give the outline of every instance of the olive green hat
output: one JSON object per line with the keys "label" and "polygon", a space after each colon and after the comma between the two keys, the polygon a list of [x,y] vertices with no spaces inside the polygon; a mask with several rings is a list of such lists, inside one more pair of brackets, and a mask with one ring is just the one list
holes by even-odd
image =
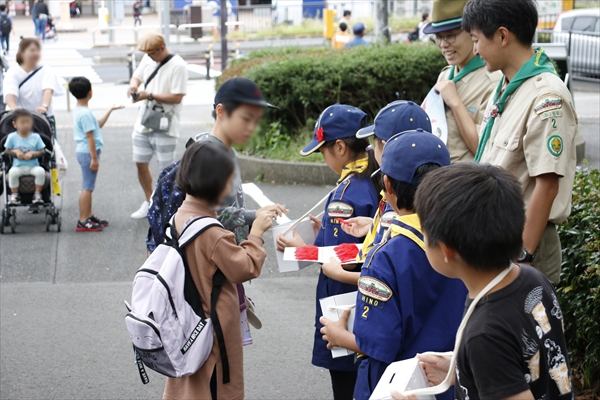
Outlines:
{"label": "olive green hat", "polygon": [[434,0],[432,15],[432,22],[425,26],[423,30],[424,34],[436,34],[436,33],[448,31],[461,27],[463,10],[468,0]]}

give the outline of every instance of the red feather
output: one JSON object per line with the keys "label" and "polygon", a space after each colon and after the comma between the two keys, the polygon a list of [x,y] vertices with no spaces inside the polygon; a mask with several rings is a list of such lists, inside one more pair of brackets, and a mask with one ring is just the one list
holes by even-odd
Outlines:
{"label": "red feather", "polygon": [[359,250],[356,244],[350,243],[345,243],[347,244],[342,244],[335,247],[334,250],[341,262],[346,262],[355,260],[358,254]]}
{"label": "red feather", "polygon": [[310,245],[308,246],[303,246],[296,248],[295,252],[295,256],[297,260],[310,261],[317,261],[318,259],[318,248],[319,247]]}
{"label": "red feather", "polygon": [[323,142],[324,140],[324,131],[323,127],[319,127],[316,131],[316,135],[317,139],[319,142]]}

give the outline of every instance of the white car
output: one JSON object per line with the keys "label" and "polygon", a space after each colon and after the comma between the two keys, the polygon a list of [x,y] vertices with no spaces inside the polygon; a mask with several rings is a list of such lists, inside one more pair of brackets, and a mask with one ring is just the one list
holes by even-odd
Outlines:
{"label": "white car", "polygon": [[591,76],[600,77],[600,8],[593,8],[591,9],[582,9],[567,11],[560,14],[553,29],[552,39],[552,43],[564,43],[570,46],[569,51],[571,71],[578,75]]}

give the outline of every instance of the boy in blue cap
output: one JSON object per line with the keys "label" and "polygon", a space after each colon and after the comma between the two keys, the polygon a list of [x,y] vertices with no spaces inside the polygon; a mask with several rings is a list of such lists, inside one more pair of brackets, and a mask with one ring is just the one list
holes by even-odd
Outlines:
{"label": "boy in blue cap", "polygon": [[[454,346],[455,334],[461,321],[467,290],[461,282],[444,277],[434,270],[427,259],[419,217],[414,211],[414,195],[421,180],[428,172],[450,164],[450,156],[443,142],[433,135],[419,129],[396,135],[388,141],[384,149],[381,168],[383,173],[387,199],[398,215],[381,242],[370,251],[362,268],[358,286],[357,309],[353,333],[347,331],[348,312],[338,321],[332,322],[322,318],[323,327],[323,340],[328,342],[328,347],[339,346],[358,352],[360,364],[354,395],[355,400],[368,400],[388,365],[395,361],[411,358],[423,351],[451,351]],[[452,398],[449,392],[437,398]]]}
{"label": "boy in blue cap", "polygon": [[[321,221],[311,217],[318,231],[314,246],[333,246],[345,243],[359,243],[363,240],[347,234],[341,229],[342,221],[348,218],[359,216],[373,216],[379,203],[378,191],[371,175],[377,170],[378,166],[372,151],[367,150],[369,143],[367,139],[359,139],[355,137],[356,132],[366,125],[367,114],[354,107],[341,104],[335,104],[325,109],[320,116],[315,127],[313,140],[301,151],[301,155],[306,156],[318,150],[323,154],[325,163],[340,176],[337,187],[332,191],[326,203],[323,217]],[[321,338],[320,330],[322,326],[319,321],[322,311],[318,299],[356,291],[356,281],[349,285],[328,278],[320,271],[316,293],[316,305],[315,332],[312,363],[316,366],[328,369],[331,376],[334,399],[352,400],[357,368],[352,355],[333,359],[331,353]],[[295,247],[305,245],[302,240],[296,233],[293,238],[286,238],[282,236],[278,238],[278,249],[282,250],[286,247]]]}
{"label": "boy in blue cap", "polygon": [[358,22],[353,26],[354,39],[350,42],[345,45],[344,48],[348,48],[352,47],[370,45],[370,43],[363,38],[365,34],[366,27],[365,26],[362,22]]}

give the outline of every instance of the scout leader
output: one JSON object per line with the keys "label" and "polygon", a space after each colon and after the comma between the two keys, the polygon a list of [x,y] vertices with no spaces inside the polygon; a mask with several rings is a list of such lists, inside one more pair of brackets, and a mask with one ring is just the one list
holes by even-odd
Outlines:
{"label": "scout leader", "polygon": [[575,137],[577,125],[577,118],[570,93],[555,71],[553,64],[542,48],[531,48],[538,20],[535,0],[470,0],[464,8],[462,27],[472,35],[475,53],[483,58],[488,71],[502,71],[503,77],[490,100],[488,110],[484,119],[475,161],[501,166],[514,174],[522,185],[526,209],[526,220],[523,236],[523,250],[518,262],[530,263],[539,270],[555,285],[559,282],[562,257],[560,242],[555,225],[564,222],[571,210],[571,197],[576,167]]}
{"label": "scout leader", "polygon": [[446,59],[449,65],[443,69],[434,88],[441,94],[446,106],[446,117],[448,128],[447,146],[450,153],[452,163],[463,161],[472,161],[476,152],[479,140],[478,129],[484,117],[488,101],[501,77],[501,72],[489,72],[484,68],[484,61],[473,53],[473,44],[470,35],[461,28],[463,7],[468,0],[436,0],[433,5],[432,22],[424,27],[424,33],[433,35],[436,44]]}
{"label": "scout leader", "polygon": [[[424,251],[425,247],[419,217],[414,211],[414,195],[421,180],[427,173],[450,164],[449,153],[442,141],[432,134],[419,129],[399,134],[390,139],[384,148],[381,169],[383,174],[387,200],[398,215],[385,235],[383,240],[370,251],[360,273],[353,333],[347,331],[347,312],[337,323],[321,318],[324,327],[321,331],[329,346],[340,346],[357,352],[359,363],[358,375],[354,393],[354,400],[368,400],[386,368],[392,362],[411,358],[425,351],[449,351],[454,348],[455,334],[461,321],[467,290],[462,282],[444,277],[432,268]],[[448,399],[453,398],[451,393],[446,393],[437,399]]]}
{"label": "scout leader", "polygon": [[[313,140],[301,151],[301,155],[306,156],[317,151],[322,153],[326,164],[340,176],[337,187],[331,192],[326,204],[322,220],[311,218],[318,230],[315,242],[315,246],[333,246],[345,243],[360,243],[361,239],[346,234],[341,228],[342,221],[348,218],[359,216],[370,217],[375,214],[379,201],[376,179],[371,176],[379,168],[372,150],[367,150],[369,143],[367,139],[359,139],[355,137],[357,131],[366,125],[367,114],[354,107],[341,104],[335,104],[325,109],[320,116],[315,127]],[[316,307],[315,330],[312,364],[330,370],[334,399],[352,400],[357,371],[353,355],[334,359],[322,338],[320,318],[322,314],[319,299],[340,294],[356,291],[356,280],[351,284],[347,284],[327,278],[321,270],[318,280],[316,294]],[[277,243],[279,251],[287,247],[295,247],[304,245],[302,239],[294,232],[294,238],[279,237]]]}

